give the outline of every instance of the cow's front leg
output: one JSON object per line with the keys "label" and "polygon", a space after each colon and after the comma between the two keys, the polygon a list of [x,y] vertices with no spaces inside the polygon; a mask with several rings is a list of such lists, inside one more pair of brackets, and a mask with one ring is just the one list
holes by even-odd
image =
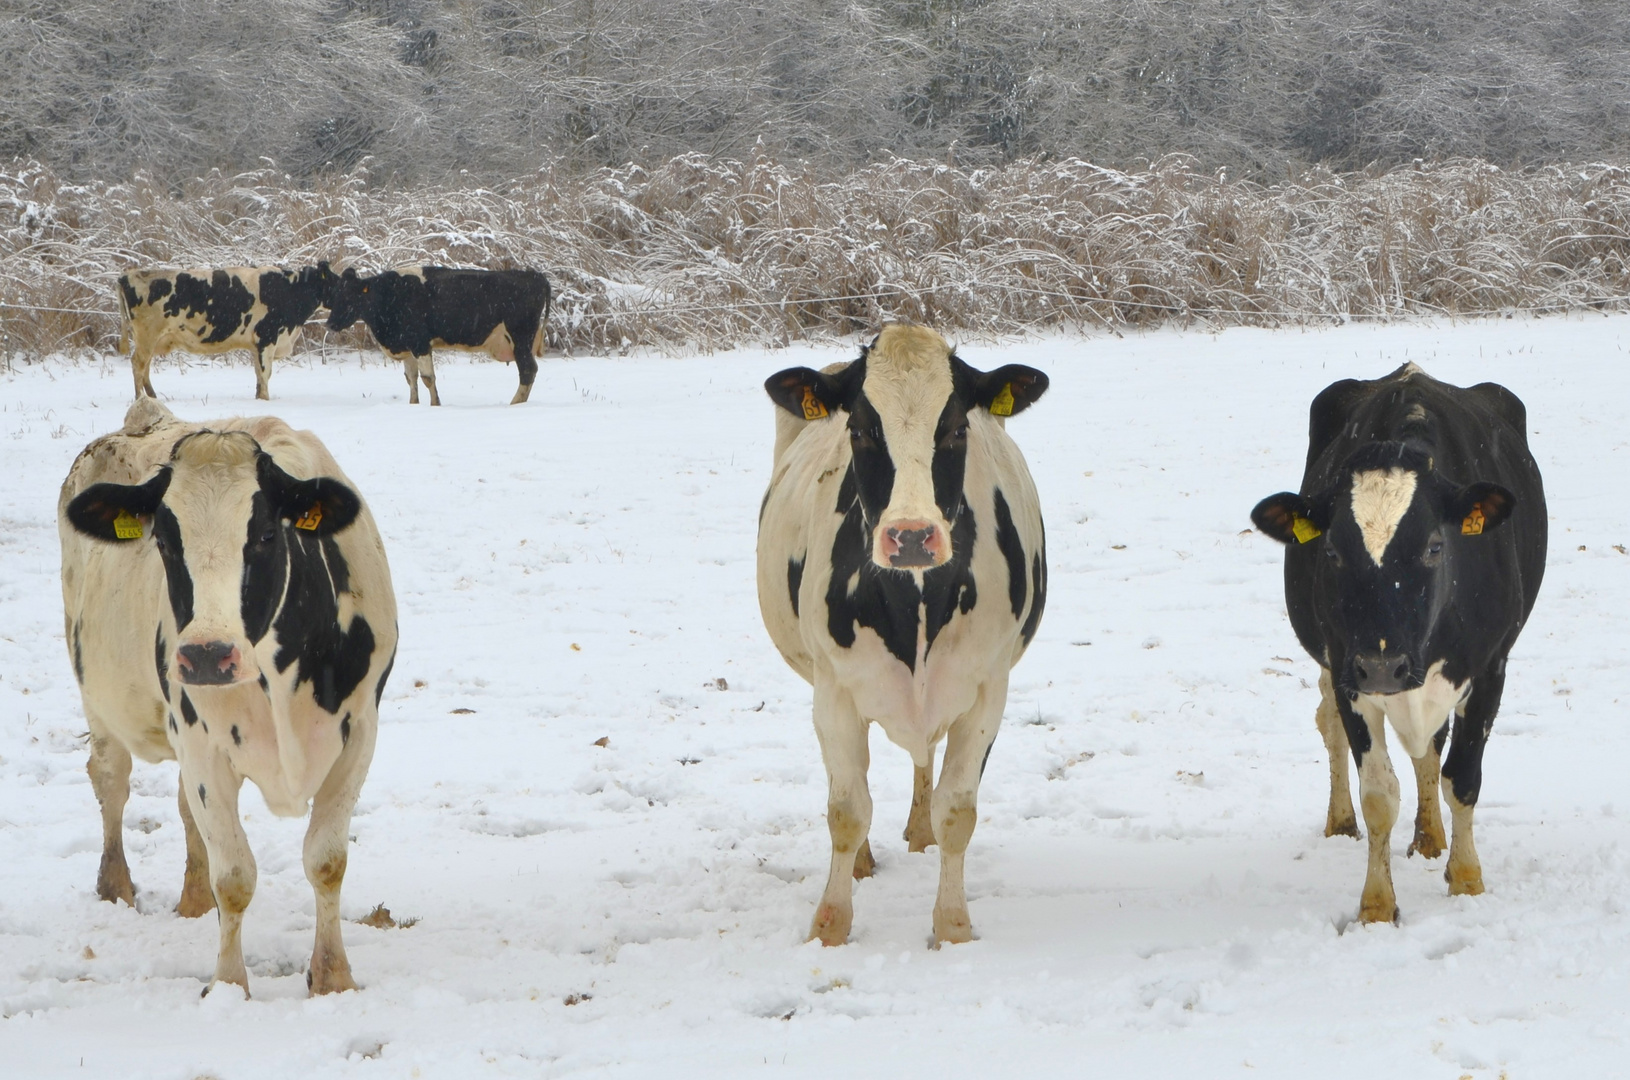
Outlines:
{"label": "cow's front leg", "polygon": [[922,852],[935,843],[931,811],[933,788],[933,762],[936,748],[929,747],[927,765],[914,765],[913,786],[913,795],[907,822],[903,835],[911,852]]}
{"label": "cow's front leg", "polygon": [[867,784],[869,753],[866,721],[860,716],[851,696],[831,674],[817,668],[814,699],[815,726],[829,780],[827,820],[832,846],[828,880],[811,927],[810,937],[830,946],[845,944],[853,923],[852,882],[858,852],[867,839],[873,807]]}
{"label": "cow's front leg", "polygon": [[1398,912],[1390,865],[1390,837],[1400,806],[1400,789],[1387,752],[1384,715],[1380,710],[1364,709],[1361,713],[1353,703],[1343,704],[1338,697],[1338,703],[1358,767],[1360,784],[1360,802],[1369,838],[1368,868],[1358,917],[1364,922],[1396,922]]}
{"label": "cow's front leg", "polygon": [[1342,835],[1358,838],[1359,834],[1349,786],[1348,764],[1350,749],[1341,715],[1336,705],[1330,670],[1321,667],[1319,682],[1321,699],[1315,715],[1316,724],[1327,751],[1330,785],[1325,837]]}
{"label": "cow's front leg", "polygon": [[123,815],[129,796],[132,759],[127,749],[87,713],[91,730],[90,753],[87,769],[101,812],[103,832],[103,850],[97,878],[97,894],[100,899],[112,902],[121,901],[134,906],[134,889],[124,850],[122,832]]}
{"label": "cow's front leg", "polygon": [[441,404],[437,387],[433,353],[428,352],[418,358],[419,375],[429,393],[431,406],[438,408]]}
{"label": "cow's front leg", "polygon": [[206,849],[211,885],[219,917],[219,945],[215,972],[211,983],[233,983],[248,991],[248,978],[242,954],[241,935],[243,915],[253,897],[258,872],[238,815],[238,797],[242,780],[232,769],[224,754],[216,753],[203,743],[204,735],[183,735],[179,741],[183,747],[196,738],[201,744],[191,755],[182,748],[180,755],[182,787]]}
{"label": "cow's front leg", "polygon": [[963,943],[973,938],[965,892],[963,860],[977,821],[977,792],[988,755],[999,728],[1006,699],[1007,677],[1005,670],[984,683],[972,709],[950,725],[945,758],[931,799],[931,819],[940,854],[939,886],[933,916],[933,930],[937,943]]}
{"label": "cow's front leg", "polygon": [[207,851],[192,815],[184,782],[178,789],[178,803],[185,837],[186,859],[182,892],[176,910],[177,914],[186,918],[199,917],[216,907],[210,883]]}
{"label": "cow's front leg", "polygon": [[1433,859],[1441,855],[1446,843],[1439,796],[1440,790],[1441,755],[1448,728],[1447,722],[1434,739],[1432,752],[1412,760],[1416,780],[1418,801],[1414,835],[1406,854],[1411,857],[1418,852],[1426,859]]}
{"label": "cow's front leg", "polygon": [[348,860],[349,828],[354,807],[372,758],[378,716],[366,710],[353,719],[342,752],[314,799],[303,851],[303,867],[315,893],[316,928],[314,949],[307,977],[310,994],[317,995],[357,989],[342,941],[340,911],[341,889]]}
{"label": "cow's front leg", "polygon": [[1452,832],[1445,874],[1451,895],[1479,895],[1485,890],[1473,836],[1473,812],[1480,794],[1482,757],[1503,692],[1504,660],[1496,671],[1476,677],[1471,695],[1453,722],[1449,751],[1442,768],[1451,814]]}

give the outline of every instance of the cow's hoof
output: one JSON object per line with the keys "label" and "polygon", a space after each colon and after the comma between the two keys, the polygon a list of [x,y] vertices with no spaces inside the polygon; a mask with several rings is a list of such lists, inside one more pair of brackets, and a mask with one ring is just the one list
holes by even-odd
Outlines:
{"label": "cow's hoof", "polygon": [[110,902],[122,901],[130,906],[134,906],[134,887],[129,872],[128,866],[122,859],[115,863],[105,860],[99,870],[97,884],[97,895],[102,900]]}
{"label": "cow's hoof", "polygon": [[309,969],[307,975],[308,991],[312,997],[328,994],[359,990],[358,986],[354,980],[348,966],[338,968],[332,968],[320,973]]}
{"label": "cow's hoof", "polygon": [[176,915],[188,919],[201,917],[216,907],[212,891],[207,884],[195,887],[191,882],[185,884],[179,901],[175,909]]}
{"label": "cow's hoof", "polygon": [[1454,896],[1466,895],[1471,896],[1480,895],[1485,891],[1479,868],[1465,869],[1450,866],[1445,871],[1445,879],[1449,886],[1449,895]]}
{"label": "cow's hoof", "polygon": [[1350,816],[1343,820],[1332,818],[1328,819],[1324,834],[1326,837],[1345,836],[1360,840],[1362,836],[1356,823],[1356,817]]}
{"label": "cow's hoof", "polygon": [[1443,853],[1445,846],[1444,838],[1430,830],[1424,830],[1418,828],[1412,841],[1407,850],[1406,857],[1411,857],[1418,853],[1428,860],[1435,859]]}
{"label": "cow's hoof", "polygon": [[933,921],[935,948],[947,944],[960,944],[972,941],[974,937],[971,926],[971,920],[966,911],[952,914],[935,911]]}
{"label": "cow's hoof", "polygon": [[823,903],[818,909],[813,922],[808,940],[819,940],[825,946],[838,946],[846,944],[852,925],[853,914],[852,908],[840,909],[836,905]]}
{"label": "cow's hoof", "polygon": [[1362,899],[1359,914],[1360,921],[1366,924],[1383,923],[1397,924],[1400,914],[1394,897],[1373,899],[1368,898]]}
{"label": "cow's hoof", "polygon": [[858,880],[872,877],[876,870],[876,862],[867,840],[861,846],[856,856],[853,874],[854,879]]}

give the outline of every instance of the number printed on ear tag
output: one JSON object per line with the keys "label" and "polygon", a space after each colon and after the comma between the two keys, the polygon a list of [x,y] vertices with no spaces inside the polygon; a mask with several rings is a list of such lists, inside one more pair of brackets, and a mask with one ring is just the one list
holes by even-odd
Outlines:
{"label": "number printed on ear tag", "polygon": [[1484,531],[1485,521],[1485,516],[1480,503],[1475,503],[1471,509],[1462,521],[1462,535],[1479,535]]}
{"label": "number printed on ear tag", "polygon": [[1012,392],[1011,383],[1007,383],[991,402],[989,408],[991,414],[1004,417],[1013,415],[1015,404],[1015,399]]}
{"label": "number printed on ear tag", "polygon": [[139,518],[131,514],[126,510],[121,510],[112,522],[116,538],[123,540],[140,539],[143,535],[143,528]]}
{"label": "number printed on ear tag", "polygon": [[811,421],[827,417],[829,413],[825,405],[815,395],[812,387],[805,385],[802,403],[802,410],[805,421]]}
{"label": "number printed on ear tag", "polygon": [[315,531],[318,527],[322,518],[322,509],[320,503],[314,503],[308,511],[300,518],[294,522],[295,527],[307,531]]}

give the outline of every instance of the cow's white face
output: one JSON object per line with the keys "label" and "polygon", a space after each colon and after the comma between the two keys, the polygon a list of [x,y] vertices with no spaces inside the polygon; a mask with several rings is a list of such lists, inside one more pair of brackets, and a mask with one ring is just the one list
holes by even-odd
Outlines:
{"label": "cow's white face", "polygon": [[856,363],[832,375],[794,367],[768,379],[766,389],[777,404],[803,419],[818,419],[844,411],[851,453],[851,477],[869,535],[871,562],[883,569],[921,571],[944,565],[953,558],[953,527],[964,503],[963,484],[966,466],[969,410],[984,408],[1001,417],[1021,411],[1044,393],[1049,381],[1039,370],[1012,364],[990,373],[979,372],[959,359],[941,335],[922,327],[894,323],[885,327]]}
{"label": "cow's white face", "polygon": [[160,660],[179,681],[190,686],[228,686],[262,677],[254,648],[265,637],[286,598],[291,574],[291,545],[305,545],[348,526],[358,514],[361,501],[346,485],[329,478],[298,481],[286,474],[246,432],[188,434],[174,445],[169,465],[143,485],[95,484],[68,505],[68,519],[79,532],[109,541],[152,543],[163,563],[168,597],[168,618],[162,623]]}

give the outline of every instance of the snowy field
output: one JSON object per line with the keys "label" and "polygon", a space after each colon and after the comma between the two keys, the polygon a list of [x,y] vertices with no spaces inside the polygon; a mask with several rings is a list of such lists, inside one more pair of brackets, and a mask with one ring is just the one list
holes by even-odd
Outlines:
{"label": "snowy field", "polygon": [[[1006,722],[989,761],[967,871],[976,943],[929,949],[937,854],[904,851],[910,760],[873,730],[876,878],[857,884],[853,941],[835,950],[803,942],[828,864],[824,777],[809,717],[811,693],[771,648],[754,598],[754,521],[770,465],[772,414],[760,382],[779,367],[852,357],[852,347],[545,361],[530,405],[511,408],[512,368],[450,358],[439,363],[445,408],[407,408],[401,371],[370,357],[278,367],[269,410],[322,436],[370,501],[386,541],[402,612],[402,648],[383,706],[378,752],[358,809],[343,912],[354,921],[382,902],[406,927],[345,926],[360,993],[306,999],[314,904],[299,861],[303,822],[273,819],[249,786],[244,803],[261,877],[244,929],[253,998],[199,994],[213,968],[216,922],[175,917],[184,853],[173,765],[138,766],[125,823],[137,910],[96,900],[99,820],[85,770],[84,723],[61,633],[56,488],[81,446],[120,423],[131,389],[125,360],[23,367],[0,377],[0,1067],[4,1077],[243,1078],[553,1076],[1605,1077],[1630,1075],[1630,685],[1623,614],[1630,608],[1630,525],[1615,477],[1630,475],[1630,317],[1049,339],[962,348],[976,367],[1021,360],[1050,372],[1053,390],[1010,428],[1035,473],[1049,528],[1051,595],[1037,641],[1014,674]],[[1449,382],[1503,381],[1526,400],[1552,514],[1550,568],[1535,614],[1515,651],[1476,820],[1488,894],[1449,899],[1438,860],[1407,859],[1414,786],[1395,747],[1406,798],[1393,840],[1401,926],[1352,924],[1364,873],[1363,844],[1322,835],[1327,774],[1314,720],[1316,666],[1299,651],[1283,612],[1279,546],[1246,530],[1256,500],[1299,483],[1309,398],[1335,377],[1383,375],[1408,359]],[[242,359],[159,363],[153,382],[180,416],[200,419],[261,410]]]}

